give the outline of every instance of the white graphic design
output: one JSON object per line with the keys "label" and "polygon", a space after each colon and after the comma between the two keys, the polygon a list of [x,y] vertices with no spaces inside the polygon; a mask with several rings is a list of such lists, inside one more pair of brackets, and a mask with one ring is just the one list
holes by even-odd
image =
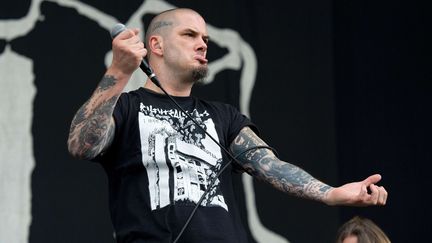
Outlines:
{"label": "white graphic design", "polygon": [[[5,221],[9,225],[0,227],[7,231],[0,231],[0,242],[27,242],[29,231],[31,192],[29,188],[30,174],[29,170],[34,167],[34,158],[31,144],[33,140],[29,132],[20,139],[22,147],[11,147],[5,142],[0,142],[0,152],[5,151],[11,154],[23,154],[28,156],[24,158],[7,157],[14,162],[7,165],[2,157],[0,169],[5,175],[12,170],[20,174],[20,180],[14,180],[6,184],[1,180],[0,188],[4,187],[10,191],[20,192],[25,205],[18,207],[9,207],[6,200],[0,200],[0,207],[4,213],[19,218],[19,220]],[[244,41],[236,31],[228,29],[220,29],[208,24],[208,30],[212,42],[228,50],[227,54],[220,58],[209,63],[210,75],[206,80],[207,84],[213,82],[215,76],[221,71],[231,69],[241,71],[240,86],[240,111],[249,117],[249,106],[257,70],[257,62],[255,54],[249,44]],[[30,68],[21,68],[32,64],[32,60],[24,57],[14,59],[8,48],[0,57],[12,67],[21,67],[20,69],[10,68],[4,64],[0,70],[3,85],[6,79],[11,86],[1,90],[5,92],[16,90],[20,91],[13,100],[29,101],[21,104],[26,108],[15,110],[21,112],[13,122],[11,116],[0,116],[0,133],[6,133],[13,132],[16,137],[16,130],[26,132],[32,121],[31,108],[35,90],[32,85],[21,87],[23,77],[33,81],[33,74]],[[108,32],[115,24],[119,22],[116,18],[80,1],[72,0],[32,0],[27,15],[21,19],[5,20],[0,20],[0,38],[9,41],[28,34],[34,27],[36,22],[45,20],[40,11],[41,2],[55,2],[61,6],[75,9],[81,15],[96,22]],[[254,238],[258,242],[264,242],[283,243],[288,241],[266,228],[261,223],[256,209],[252,178],[243,173],[243,181],[245,189],[246,203],[248,214],[248,223]],[[137,27],[143,29],[141,18],[146,14],[155,14],[176,7],[163,0],[145,0],[125,24],[129,27]],[[146,77],[139,69],[126,86],[125,91],[133,90],[141,86]],[[27,170],[14,170],[10,165],[26,165]],[[160,174],[167,170],[159,167],[159,174],[155,174],[153,180],[157,181]],[[112,53],[106,53],[106,66],[110,64]],[[2,114],[6,114],[9,110],[6,105],[0,106]],[[160,186],[154,193],[162,196],[160,190],[166,188]],[[211,147],[216,144],[205,144],[205,148],[214,151]],[[217,204],[216,199],[222,202],[222,198],[215,197],[211,203]],[[166,199],[157,199],[164,204]],[[24,112],[29,109],[28,113]]]}
{"label": "white graphic design", "polygon": [[[176,109],[165,110],[141,104],[139,115],[140,136],[142,149],[142,159],[143,163],[146,168],[149,181],[150,200],[152,210],[158,209],[179,202],[188,202],[196,204],[199,200],[220,168],[222,161],[222,155],[219,147],[215,147],[213,142],[185,115]],[[228,210],[223,197],[219,192],[218,188],[219,180],[216,178],[215,185],[216,190],[211,190],[202,203],[202,206],[219,206]],[[191,115],[196,119],[207,132],[217,139],[215,127],[207,112],[200,113],[195,110]],[[173,185],[170,185],[170,181],[173,181]]]}

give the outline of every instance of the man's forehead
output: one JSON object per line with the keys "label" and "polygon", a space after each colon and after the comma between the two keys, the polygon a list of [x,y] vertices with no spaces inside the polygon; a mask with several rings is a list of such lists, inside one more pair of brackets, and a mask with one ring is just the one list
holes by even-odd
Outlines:
{"label": "man's forehead", "polygon": [[205,22],[203,18],[199,15],[195,13],[191,12],[191,13],[176,16],[175,20],[174,21],[174,27],[178,27],[179,29],[186,30],[188,29],[207,35],[207,27]]}
{"label": "man's forehead", "polygon": [[205,35],[208,35],[206,25],[202,26],[191,24],[180,24],[173,27],[180,31],[191,31]]}
{"label": "man's forehead", "polygon": [[167,30],[172,28],[178,31],[192,30],[193,31],[201,34],[207,36],[207,27],[205,21],[202,16],[193,10],[189,9],[173,9],[175,10],[170,10],[161,14],[155,18],[152,22],[151,26],[151,32],[155,33],[160,31]]}

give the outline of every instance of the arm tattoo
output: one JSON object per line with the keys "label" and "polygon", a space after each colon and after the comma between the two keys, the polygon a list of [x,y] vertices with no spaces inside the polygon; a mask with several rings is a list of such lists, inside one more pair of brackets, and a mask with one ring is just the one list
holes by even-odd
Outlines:
{"label": "arm tattoo", "polygon": [[91,159],[95,157],[104,150],[111,144],[114,137],[115,126],[112,117],[113,110],[120,94],[111,96],[106,93],[116,84],[117,80],[113,76],[105,75],[92,96],[77,112],[71,124],[68,142],[68,146],[71,153],[75,156],[82,159]]}
{"label": "arm tattoo", "polygon": [[[326,194],[332,187],[329,186],[316,179],[302,169],[292,164],[280,160],[275,156],[273,152],[267,149],[256,149],[245,153],[238,158],[238,160],[243,168],[251,175],[259,179],[267,182],[276,188],[282,191],[287,192],[296,196],[315,200],[322,201]],[[262,145],[266,145],[249,127],[244,127],[231,145],[231,150],[234,155],[239,154],[246,149],[256,146]]]}
{"label": "arm tattoo", "polygon": [[110,75],[105,75],[100,83],[98,87],[101,91],[105,91],[109,89],[115,85],[117,81],[115,77]]}

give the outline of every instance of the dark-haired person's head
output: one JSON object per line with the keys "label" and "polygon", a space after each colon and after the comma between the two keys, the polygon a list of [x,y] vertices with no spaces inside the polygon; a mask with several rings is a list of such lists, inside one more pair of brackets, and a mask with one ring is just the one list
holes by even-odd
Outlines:
{"label": "dark-haired person's head", "polygon": [[339,229],[337,234],[336,243],[389,243],[391,242],[387,236],[374,222],[369,219],[357,216],[356,216],[342,225]]}

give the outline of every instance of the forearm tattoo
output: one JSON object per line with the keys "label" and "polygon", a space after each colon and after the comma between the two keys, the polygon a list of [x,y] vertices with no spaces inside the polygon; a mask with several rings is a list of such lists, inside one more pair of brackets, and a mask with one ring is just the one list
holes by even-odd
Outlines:
{"label": "forearm tattoo", "polygon": [[111,96],[106,93],[116,84],[117,81],[114,76],[106,75],[99,84],[92,96],[76,113],[72,121],[69,135],[68,144],[70,152],[75,156],[82,159],[92,159],[109,146],[113,139],[115,127],[112,121],[112,114],[116,103],[120,94]]}
{"label": "forearm tattoo", "polygon": [[[259,148],[261,149],[252,150],[242,155],[238,158],[238,161],[247,173],[259,179],[269,183],[278,189],[296,196],[315,200],[322,201],[331,187],[316,179],[302,169],[292,164],[279,160],[270,149]],[[255,146],[266,145],[250,128],[243,128],[231,145],[231,150],[234,155],[238,154],[247,149]]]}

